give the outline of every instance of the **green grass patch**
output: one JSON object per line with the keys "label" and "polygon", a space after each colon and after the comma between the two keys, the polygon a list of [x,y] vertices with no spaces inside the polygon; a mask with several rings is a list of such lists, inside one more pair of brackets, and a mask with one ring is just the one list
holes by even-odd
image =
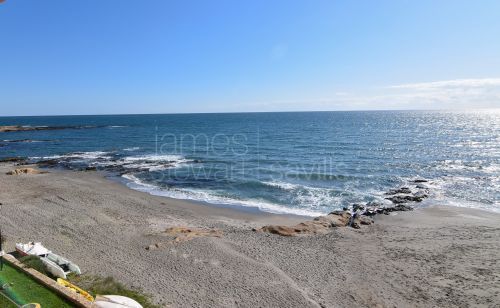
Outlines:
{"label": "green grass patch", "polygon": [[19,304],[38,303],[43,307],[54,307],[67,308],[74,307],[54,292],[40,284],[29,276],[19,270],[8,263],[4,263],[3,269],[0,273],[0,285],[8,284],[8,287],[2,292],[7,294],[12,299]]}
{"label": "green grass patch", "polygon": [[0,307],[5,308],[17,308],[17,305],[16,305],[9,300],[9,299],[4,296],[7,296],[0,292]]}
{"label": "green grass patch", "polygon": [[90,293],[95,297],[97,295],[119,295],[128,297],[133,299],[140,303],[144,308],[160,308],[151,302],[150,297],[141,290],[133,290],[126,287],[122,284],[116,281],[111,277],[104,277],[85,275],[75,276],[77,275],[72,275],[68,277],[69,281]]}
{"label": "green grass patch", "polygon": [[41,260],[39,256],[32,255],[28,255],[20,258],[19,261],[28,267],[34,269],[39,272],[53,279],[55,279],[50,272],[49,273],[46,267]]}

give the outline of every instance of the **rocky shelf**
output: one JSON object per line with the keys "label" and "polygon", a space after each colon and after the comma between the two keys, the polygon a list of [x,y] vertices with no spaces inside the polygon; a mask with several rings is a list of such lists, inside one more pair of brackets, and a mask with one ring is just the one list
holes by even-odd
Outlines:
{"label": "rocky shelf", "polygon": [[361,204],[357,203],[338,211],[334,211],[324,216],[317,217],[312,220],[303,222],[293,226],[270,225],[257,229],[252,229],[257,232],[266,232],[283,236],[290,236],[314,234],[323,234],[328,233],[338,227],[350,227],[358,229],[363,225],[370,225],[374,223],[373,216],[384,214],[388,216],[391,212],[402,211],[409,211],[413,210],[412,204],[420,202],[429,196],[429,188],[423,184],[429,180],[420,179],[411,181],[412,189],[406,186],[391,190],[386,193],[388,197],[384,198],[393,202],[393,206],[387,206],[379,202],[369,202],[365,204]]}

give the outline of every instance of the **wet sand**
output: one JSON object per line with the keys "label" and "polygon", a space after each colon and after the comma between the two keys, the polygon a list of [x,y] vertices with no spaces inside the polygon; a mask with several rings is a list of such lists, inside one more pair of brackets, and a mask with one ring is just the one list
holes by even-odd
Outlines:
{"label": "wet sand", "polygon": [[[391,215],[376,216],[375,224],[358,229],[338,228],[325,235],[286,237],[251,231],[266,224],[292,225],[309,218],[271,214],[205,205],[155,196],[131,190],[94,172],[51,171],[45,174],[5,175],[16,167],[11,163],[2,163],[0,167],[0,223],[7,238],[7,250],[14,250],[14,242],[40,241],[52,250],[79,264],[84,273],[110,275],[132,287],[139,287],[151,294],[157,302],[170,307],[477,307],[495,307],[500,301],[500,215],[483,211],[439,206]],[[173,227],[187,227],[207,232],[198,237],[177,240],[164,230]]]}

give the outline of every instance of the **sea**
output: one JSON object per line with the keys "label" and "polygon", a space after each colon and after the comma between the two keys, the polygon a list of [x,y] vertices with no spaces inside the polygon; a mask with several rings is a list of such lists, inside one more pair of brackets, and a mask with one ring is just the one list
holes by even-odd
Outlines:
{"label": "sea", "polygon": [[278,213],[316,216],[357,203],[375,202],[388,203],[385,193],[389,190],[407,185],[416,179],[425,179],[431,196],[416,206],[447,205],[481,209],[500,212],[500,110],[442,111],[378,111],[183,114],[66,116],[0,117],[0,125],[61,127],[65,129],[10,132],[0,133],[0,158],[17,156],[26,157],[33,162],[42,161],[54,168],[78,170],[95,170],[133,189],[160,196],[198,201],[203,203]]}

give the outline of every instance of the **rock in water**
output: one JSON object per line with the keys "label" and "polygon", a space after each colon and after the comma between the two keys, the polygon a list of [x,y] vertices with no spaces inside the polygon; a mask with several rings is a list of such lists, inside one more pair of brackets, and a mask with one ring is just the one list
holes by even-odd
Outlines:
{"label": "rock in water", "polygon": [[14,175],[31,174],[43,174],[48,172],[46,172],[42,171],[31,168],[20,168],[7,172],[7,175]]}
{"label": "rock in water", "polygon": [[354,212],[359,211],[357,210],[363,211],[365,210],[365,206],[362,204],[360,204],[356,203],[352,205],[352,208]]}
{"label": "rock in water", "polygon": [[411,181],[414,183],[424,183],[428,182],[428,180],[422,179],[418,179]]}
{"label": "rock in water", "polygon": [[387,191],[386,195],[406,194],[410,194],[413,192],[407,187],[403,187],[396,189],[391,189],[388,193]]}
{"label": "rock in water", "polygon": [[385,199],[392,201],[395,204],[401,204],[409,202],[420,202],[426,197],[420,196],[407,196],[409,195],[404,196],[396,195],[398,196],[389,197]]}
{"label": "rock in water", "polygon": [[26,158],[20,157],[6,157],[8,158],[4,158],[0,159],[0,163],[5,162],[11,162],[24,163],[26,160]]}

